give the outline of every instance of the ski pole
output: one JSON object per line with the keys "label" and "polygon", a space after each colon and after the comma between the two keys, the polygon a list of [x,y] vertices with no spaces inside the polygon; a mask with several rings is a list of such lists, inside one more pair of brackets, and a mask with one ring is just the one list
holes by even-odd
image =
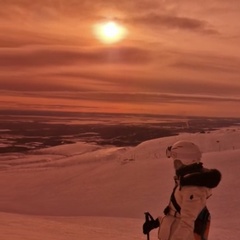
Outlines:
{"label": "ski pole", "polygon": [[[148,212],[143,213],[145,214],[145,222],[148,222],[149,220],[149,216]],[[147,236],[147,240],[150,240],[150,234],[148,231]]]}

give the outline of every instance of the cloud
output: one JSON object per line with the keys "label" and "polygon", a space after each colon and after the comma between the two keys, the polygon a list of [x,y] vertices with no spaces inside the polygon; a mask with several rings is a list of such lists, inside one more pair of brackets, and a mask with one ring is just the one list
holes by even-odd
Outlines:
{"label": "cloud", "polygon": [[0,27],[3,22],[7,23],[11,22],[19,24],[20,23],[24,23],[25,27],[29,27],[31,25],[30,22],[37,26],[39,23],[46,22],[50,23],[54,22],[63,24],[67,21],[75,21],[75,24],[78,20],[78,25],[81,25],[101,19],[108,18],[122,18],[125,14],[128,15],[136,11],[139,12],[144,12],[147,10],[155,9],[160,6],[159,1],[139,0],[137,5],[134,1],[122,0],[124,1],[112,0],[80,0],[82,1],[74,0],[50,0],[35,1],[23,0],[18,0],[4,1],[0,0],[1,5],[0,12]]}
{"label": "cloud", "polygon": [[[111,70],[99,71],[90,69],[86,71],[63,71],[59,73],[55,72],[34,74],[36,73],[17,75],[6,75],[0,78],[0,89],[19,91],[45,91],[52,92],[53,96],[55,91],[71,92],[79,94],[79,92],[92,92],[95,94],[99,92],[105,92],[111,94],[119,93],[130,94],[133,92],[137,93],[146,92],[155,94],[172,93],[185,95],[194,94],[199,95],[226,96],[224,97],[239,96],[240,84],[238,79],[229,81],[216,78],[212,79],[204,78],[204,74],[198,77],[181,74],[181,76],[153,76],[143,75],[141,71],[135,72],[135,71],[127,73],[120,70]],[[175,75],[179,75],[178,71]]]}
{"label": "cloud", "polygon": [[200,72],[206,72],[211,73],[213,72],[221,74],[223,73],[234,74],[240,74],[240,70],[239,68],[240,62],[240,58],[220,53],[219,54],[201,53],[182,53],[178,52],[180,53],[174,53],[175,56],[178,56],[175,61],[175,62],[169,65],[172,65],[170,66],[175,68],[192,70]]}
{"label": "cloud", "polygon": [[4,28],[0,26],[0,48],[8,48],[10,49],[15,47],[16,48],[31,46],[53,46],[51,47],[58,46],[77,46],[81,45],[83,47],[89,46],[90,45],[89,40],[88,40],[84,38],[78,38],[73,36],[75,35],[68,33],[66,34],[50,32],[47,33],[43,31],[43,27],[38,26],[38,24],[36,24],[34,29],[17,29],[11,26],[5,26]]}
{"label": "cloud", "polygon": [[210,28],[208,23],[206,21],[202,20],[185,17],[182,17],[170,15],[163,15],[152,12],[153,13],[148,13],[144,15],[139,15],[129,19],[131,23],[139,24],[143,24],[148,26],[152,26],[165,28],[172,29],[178,29],[191,31],[200,32],[208,34],[216,34],[219,32],[215,30]]}
{"label": "cloud", "polygon": [[19,75],[21,76],[9,76],[1,77],[0,82],[0,89],[3,90],[7,91],[26,92],[36,91],[40,92],[49,91],[49,92],[60,91],[76,91],[76,89],[83,91],[90,90],[82,85],[81,89],[79,85],[77,89],[76,86],[73,86],[66,81],[63,82],[58,79],[50,79],[46,77],[44,78],[40,76],[36,76],[32,75],[28,76],[23,76]]}
{"label": "cloud", "polygon": [[[173,114],[207,116],[207,115],[224,116],[237,116],[238,112],[234,109],[238,109],[240,105],[240,97],[219,97],[217,92],[215,96],[211,95],[195,94],[191,93],[187,94],[173,94],[146,92],[104,92],[68,91],[67,89],[58,91],[38,91],[36,88],[35,91],[0,91],[0,101],[2,109],[33,110],[37,111],[42,110],[74,112],[96,112],[139,113]],[[221,106],[220,111],[219,110],[219,105]]]}
{"label": "cloud", "polygon": [[2,16],[13,20],[17,17],[24,20],[38,22],[46,21],[50,22],[55,21],[61,22],[61,18],[67,19],[84,20],[84,22],[93,21],[102,18],[114,18],[127,21],[136,24],[145,24],[149,26],[154,26],[187,30],[195,31],[199,31],[210,34],[215,34],[218,32],[214,29],[210,28],[209,24],[206,20],[201,20],[177,14],[177,11],[169,11],[169,4],[164,1],[159,1],[139,0],[137,4],[133,1],[104,0],[84,1],[69,0],[69,1],[62,0],[42,1],[34,1],[30,2],[25,0],[13,0],[9,2],[7,1],[2,4],[4,10],[0,11]]}
{"label": "cloud", "polygon": [[[103,9],[105,10],[112,9],[117,9],[123,11],[131,12],[134,10],[139,9],[143,11],[154,9],[158,7],[163,7],[164,4],[157,0],[139,0],[137,5],[135,1],[121,0],[123,1],[114,0],[84,0],[80,1],[76,0],[50,0],[52,1],[47,0],[37,1],[39,0],[34,1],[24,0],[13,0],[9,1],[5,1],[1,2],[2,6],[6,9],[11,9],[15,11],[11,13],[20,13],[23,11],[27,11],[41,14],[46,13],[53,14],[56,12],[68,14],[72,16],[84,14],[84,16],[98,12]],[[3,12],[7,15],[6,11],[1,11]]]}
{"label": "cloud", "polygon": [[176,67],[177,68],[193,70],[197,71],[208,72],[216,72],[220,73],[221,72],[233,74],[233,73],[238,74],[240,74],[240,70],[239,67],[232,65],[219,65],[218,63],[212,64],[214,63],[202,62],[197,62],[199,61],[191,62],[183,61],[179,61],[173,64],[172,63],[172,67]]}
{"label": "cloud", "polygon": [[[147,93],[142,92],[134,93],[130,93],[112,92],[114,93],[106,92],[84,92],[80,94],[76,93],[72,93],[67,95],[63,92],[58,92],[56,96],[67,99],[84,100],[106,101],[122,103],[145,103],[149,104],[164,103],[178,103],[191,104],[201,102],[235,102],[240,103],[240,97],[223,97],[207,95],[181,94],[169,94]],[[52,93],[44,96],[48,98],[53,97]]]}
{"label": "cloud", "polygon": [[111,47],[107,48],[89,49],[80,48],[82,49],[72,48],[29,48],[13,49],[6,51],[1,51],[0,58],[0,68],[25,68],[40,67],[59,66],[79,64],[134,64],[143,64],[150,61],[150,56],[149,52],[139,48],[135,47]]}
{"label": "cloud", "polygon": [[[87,101],[96,101],[92,106],[98,102],[123,104],[124,105],[142,103],[138,106],[139,110],[145,102],[156,106],[161,103],[189,105],[194,102],[198,105],[207,102],[213,103],[220,102],[238,103],[238,99],[231,96],[239,96],[240,89],[239,76],[238,41],[229,38],[238,34],[238,15],[234,12],[233,5],[237,8],[239,4],[230,4],[223,1],[204,1],[201,5],[189,0],[178,1],[144,0],[134,1],[120,0],[44,0],[40,1],[20,0],[12,0],[6,1],[0,0],[1,5],[0,12],[0,89],[26,94],[32,92],[34,98],[57,99],[70,100],[87,108]],[[104,45],[95,39],[92,29],[93,24],[100,20],[111,18],[118,20],[129,28],[129,34],[127,38],[115,45]],[[223,3],[232,11],[223,16]],[[59,106],[54,101],[51,106]],[[206,97],[211,94],[213,98]]]}
{"label": "cloud", "polygon": [[[133,1],[101,0],[90,1],[64,0],[38,1],[18,0],[2,1],[0,11],[0,47],[15,47],[33,45],[50,45],[87,46],[96,45],[96,39],[94,39],[91,29],[91,26],[98,21],[111,18],[116,19],[125,24],[133,30],[132,34],[143,26],[153,30],[157,28],[168,29],[174,29],[183,30],[191,32],[200,32],[206,34],[218,34],[217,30],[213,28],[207,20],[191,17],[184,13],[168,10],[169,6],[166,1],[157,1],[139,0],[137,4]],[[144,35],[140,38],[144,39]]]}

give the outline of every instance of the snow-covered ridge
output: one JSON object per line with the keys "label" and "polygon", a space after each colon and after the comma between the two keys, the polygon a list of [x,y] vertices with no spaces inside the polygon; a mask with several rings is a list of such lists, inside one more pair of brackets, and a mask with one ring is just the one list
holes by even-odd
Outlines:
{"label": "snow-covered ridge", "polygon": [[[174,173],[171,160],[165,157],[165,148],[180,139],[188,139],[198,144],[203,152],[203,162],[206,167],[217,168],[221,171],[223,176],[221,184],[213,191],[213,195],[209,200],[209,207],[212,213],[211,239],[217,240],[221,238],[235,240],[239,239],[238,215],[240,211],[238,190],[240,181],[238,177],[240,154],[240,131],[237,127],[210,132],[193,134],[182,134],[178,136],[155,139],[145,142],[135,147],[105,147],[83,143],[70,144],[34,151],[28,154],[13,154],[0,156],[0,172],[1,176],[0,187],[0,219],[1,223],[0,239],[12,240],[39,239],[53,240],[58,239],[74,240],[79,239],[102,239],[106,240],[115,239],[125,240],[130,239],[145,239],[141,231],[141,225],[144,220],[144,211],[150,211],[154,216],[161,215],[164,208],[168,202],[170,192],[173,185],[172,177]],[[156,232],[152,232],[151,239],[157,239]]]}

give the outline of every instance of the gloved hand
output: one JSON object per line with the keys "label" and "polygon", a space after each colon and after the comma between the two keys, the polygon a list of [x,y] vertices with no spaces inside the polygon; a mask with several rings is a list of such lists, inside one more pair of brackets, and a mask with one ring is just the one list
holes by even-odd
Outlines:
{"label": "gloved hand", "polygon": [[146,220],[144,224],[143,225],[143,234],[148,234],[151,230],[160,226],[160,224],[158,218],[154,220],[152,216],[151,217],[150,213],[145,213],[146,215]]}

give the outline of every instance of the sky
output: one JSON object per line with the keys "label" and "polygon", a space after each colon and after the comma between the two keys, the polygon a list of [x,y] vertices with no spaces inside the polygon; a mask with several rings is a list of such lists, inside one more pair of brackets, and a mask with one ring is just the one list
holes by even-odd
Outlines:
{"label": "sky", "polygon": [[[240,2],[233,0],[215,0],[198,2],[190,0],[140,0],[136,1],[122,0],[34,0],[0,0],[0,110],[42,110],[76,112],[142,113],[149,113],[179,115],[230,117],[240,117],[240,112],[235,110],[240,108],[240,50],[239,46],[240,36]],[[124,37],[119,41],[111,43],[103,42],[96,33],[95,26],[106,21],[113,21],[126,30]]]}

